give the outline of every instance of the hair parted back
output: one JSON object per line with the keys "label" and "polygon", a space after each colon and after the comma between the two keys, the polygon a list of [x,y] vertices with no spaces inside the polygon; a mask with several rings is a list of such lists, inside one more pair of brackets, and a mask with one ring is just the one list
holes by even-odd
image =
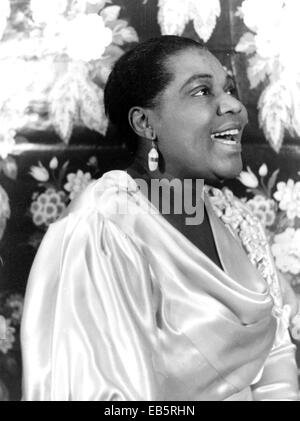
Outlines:
{"label": "hair parted back", "polygon": [[166,63],[169,57],[178,53],[183,50],[192,48],[203,49],[203,45],[196,41],[188,38],[176,36],[166,35],[147,40],[138,44],[132,49],[121,56],[115,64],[112,71],[109,76],[104,91],[104,101],[105,111],[110,123],[126,143],[132,152],[136,151],[137,136],[132,129],[128,120],[128,114],[130,109],[135,106],[146,107],[150,108],[156,105],[160,94],[172,79],[172,74],[167,68]]}

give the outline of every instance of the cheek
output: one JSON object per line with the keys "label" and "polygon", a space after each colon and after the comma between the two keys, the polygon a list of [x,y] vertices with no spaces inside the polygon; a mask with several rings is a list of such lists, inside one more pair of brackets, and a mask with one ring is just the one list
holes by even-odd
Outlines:
{"label": "cheek", "polygon": [[178,130],[183,131],[188,135],[190,133],[191,135],[198,132],[198,136],[201,132],[203,133],[211,129],[212,123],[215,113],[212,107],[202,106],[197,103],[195,98],[195,101],[192,105],[189,103],[180,106],[180,110],[175,104],[169,111],[166,115],[164,121],[165,127]]}
{"label": "cheek", "polygon": [[164,118],[160,120],[157,134],[159,142],[159,147],[162,153],[170,156],[179,155],[186,158],[199,160],[199,156],[207,159],[204,154],[208,153],[213,149],[213,145],[211,141],[210,134],[212,126],[212,113],[204,109],[200,109],[199,106],[187,107],[183,111],[179,111],[175,106],[164,115]]}
{"label": "cheek", "polygon": [[244,121],[245,126],[247,123],[248,125],[248,112],[245,106],[242,103],[242,117]]}

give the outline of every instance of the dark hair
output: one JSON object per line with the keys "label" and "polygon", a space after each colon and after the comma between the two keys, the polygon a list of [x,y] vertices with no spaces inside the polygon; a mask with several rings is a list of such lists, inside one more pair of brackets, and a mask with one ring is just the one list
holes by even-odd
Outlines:
{"label": "dark hair", "polygon": [[105,87],[104,94],[104,98],[105,112],[109,119],[110,124],[122,139],[124,139],[132,153],[136,151],[137,136],[132,129],[128,121],[128,112],[133,106],[152,107],[156,104],[160,94],[172,79],[172,75],[165,64],[169,57],[185,49],[197,48],[203,49],[203,45],[196,41],[188,38],[176,36],[170,36],[166,35],[150,39],[144,42],[138,44],[132,49],[119,58],[110,74]]}

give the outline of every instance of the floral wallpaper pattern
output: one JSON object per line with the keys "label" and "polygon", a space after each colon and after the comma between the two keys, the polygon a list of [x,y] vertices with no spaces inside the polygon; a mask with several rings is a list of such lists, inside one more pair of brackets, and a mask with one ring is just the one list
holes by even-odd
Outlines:
{"label": "floral wallpaper pattern", "polygon": [[[74,125],[83,125],[102,134],[106,133],[107,123],[103,108],[103,88],[113,63],[124,52],[124,48],[139,39],[135,29],[125,20],[119,18],[121,8],[110,0],[54,0],[50,2],[41,2],[37,0],[24,0],[20,2],[2,0],[0,8],[0,112],[0,141],[12,142],[16,134],[16,130],[26,126],[45,128],[53,127],[65,143],[69,141]],[[287,48],[293,41],[298,30],[297,19],[300,7],[294,0],[273,0],[270,13],[270,0],[244,0],[235,12],[248,28],[235,47],[236,51],[249,56],[247,72],[251,89],[262,87],[260,97],[257,105],[260,125],[271,146],[278,152],[281,147],[286,129],[293,136],[300,136],[299,97],[299,64],[292,49]],[[183,34],[186,25],[191,21],[197,36],[205,42],[209,40],[221,15],[221,5],[219,0],[158,0],[157,20],[162,34]],[[257,16],[258,9],[262,12]]]}
{"label": "floral wallpaper pattern", "polygon": [[249,57],[247,73],[252,89],[263,85],[258,104],[260,126],[262,127],[267,140],[276,151],[280,151],[286,129],[294,136],[300,137],[300,114],[299,110],[300,102],[300,64],[294,50],[290,48],[295,39],[299,39],[300,31],[298,20],[300,9],[299,2],[292,0],[263,0],[244,0],[237,13],[243,20],[249,31],[244,33],[236,47],[236,51],[244,53]]}
{"label": "floral wallpaper pattern", "polygon": [[220,15],[221,11],[220,0],[214,0],[209,1],[203,0],[159,0],[158,5],[159,9],[158,14],[158,21],[160,25],[162,34],[175,35],[182,35],[186,25],[190,21],[192,21],[195,30],[199,37],[205,42],[209,39],[215,27],[217,19]]}
{"label": "floral wallpaper pattern", "polygon": [[[75,126],[84,126],[101,134],[106,134],[107,123],[103,107],[103,88],[113,64],[134,42],[138,42],[140,36],[125,18],[120,18],[122,9],[117,0],[53,0],[45,2],[38,0],[0,0],[0,220],[0,241],[4,239],[7,223],[16,210],[11,204],[10,190],[5,189],[8,180],[11,186],[20,182],[16,143],[20,126],[45,130],[53,128],[67,148]],[[259,120],[267,140],[277,152],[281,148],[285,129],[300,137],[298,109],[299,69],[294,66],[293,58],[283,47],[292,35],[289,26],[296,15],[296,3],[291,0],[272,0],[272,16],[256,12],[270,1],[241,0],[241,7],[234,11],[238,19],[245,23],[246,31],[235,47],[238,52],[248,57],[247,73],[251,89],[260,89],[261,93],[258,105]],[[279,271],[290,283],[300,298],[300,188],[299,173],[278,181],[279,169],[272,171],[262,161],[257,173],[249,167],[239,175],[242,199],[262,223],[270,241],[273,258]],[[66,207],[91,181],[101,176],[102,170],[98,157],[91,154],[86,162],[77,165],[54,154],[45,159],[39,159],[23,171],[31,178],[34,188],[28,201],[25,218],[32,222],[33,229],[25,245],[36,250],[50,224],[61,217]],[[21,366],[19,332],[23,305],[23,295],[13,290],[0,291],[0,400],[12,400],[14,386],[20,387]],[[192,25],[197,36],[207,43],[221,17],[222,2],[218,0],[157,0],[157,23],[162,34],[183,34],[186,27]],[[300,340],[300,323],[292,329],[293,339]],[[140,7],[147,7],[149,0],[140,1]],[[5,264],[0,254],[0,264]],[[290,28],[299,28],[297,23]]]}
{"label": "floral wallpaper pattern", "polygon": [[263,163],[259,169],[259,174],[255,175],[250,168],[240,174],[239,179],[243,185],[247,187],[247,192],[250,197],[243,199],[248,207],[257,217],[265,228],[268,236],[271,249],[277,268],[294,288],[300,299],[300,181],[289,180],[277,182],[278,169],[271,174],[268,173],[268,167]]}
{"label": "floral wallpaper pattern", "polygon": [[[11,133],[15,134],[17,129],[30,126],[46,129],[52,126],[65,143],[69,141],[74,125],[83,125],[102,134],[106,132],[106,120],[103,108],[103,88],[112,65],[119,56],[123,54],[123,44],[139,41],[137,33],[125,20],[119,19],[120,7],[104,0],[53,0],[44,2],[33,0],[16,3],[5,0],[0,7],[4,8],[0,27],[0,112],[0,135],[5,142],[11,139]],[[22,78],[18,77],[22,73]]]}

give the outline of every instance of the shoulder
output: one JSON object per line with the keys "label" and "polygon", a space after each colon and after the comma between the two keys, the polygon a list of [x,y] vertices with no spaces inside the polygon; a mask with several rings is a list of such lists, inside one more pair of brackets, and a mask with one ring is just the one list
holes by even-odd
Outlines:
{"label": "shoulder", "polygon": [[138,187],[134,180],[128,175],[126,171],[118,170],[113,170],[103,174],[100,178],[91,182],[84,191],[79,194],[70,204],[67,209],[64,215],[69,215],[73,213],[89,214],[95,212],[99,214],[104,218],[108,220],[115,220],[117,214],[118,216],[127,214],[129,213],[124,211],[127,210],[126,205],[130,204],[131,207],[138,202],[134,199],[138,189]]}
{"label": "shoulder", "polygon": [[[101,246],[100,248],[105,251],[113,250],[119,250],[121,254],[134,250],[134,253],[143,254],[143,249],[145,230],[147,211],[144,206],[138,186],[134,180],[128,175],[126,171],[118,170],[114,170],[105,173],[98,179],[91,182],[84,191],[79,194],[69,205],[62,219],[53,224],[50,231],[55,232],[68,233],[64,238],[75,238],[77,232],[83,242],[92,238]],[[141,227],[145,229],[138,229]]]}

